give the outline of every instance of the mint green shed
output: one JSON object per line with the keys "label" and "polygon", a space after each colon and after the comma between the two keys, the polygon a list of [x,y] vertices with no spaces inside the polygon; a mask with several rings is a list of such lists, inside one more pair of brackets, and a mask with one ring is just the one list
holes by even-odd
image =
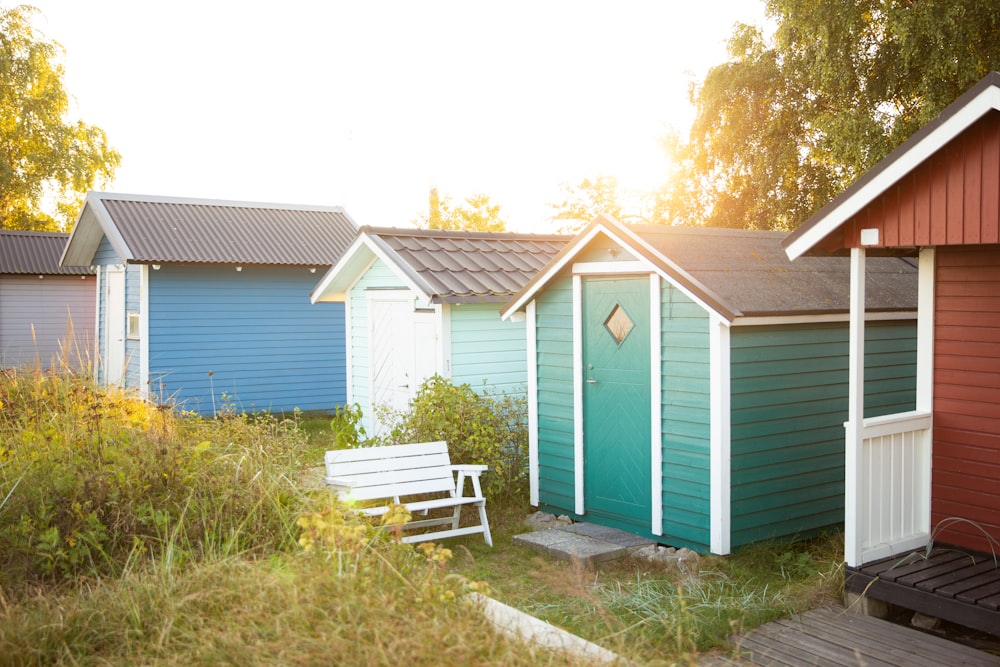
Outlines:
{"label": "mint green shed", "polygon": [[392,228],[362,226],[350,248],[322,278],[311,294],[312,302],[341,302],[345,304],[348,402],[361,406],[369,433],[380,433],[384,426],[378,419],[379,407],[404,411],[424,379],[437,374],[473,388],[524,395],[528,371],[524,320],[501,321],[498,309],[568,242],[568,236]]}
{"label": "mint green shed", "polygon": [[[632,532],[670,545],[721,554],[761,539],[809,535],[842,523],[844,508],[843,426],[848,409],[849,259],[804,257],[792,264],[781,249],[782,233],[743,230],[624,225],[600,216],[561,250],[502,310],[504,319],[525,319],[528,356],[531,503],[541,509]],[[912,409],[915,398],[917,268],[910,259],[886,258],[870,261],[866,365],[866,411],[872,416]]]}

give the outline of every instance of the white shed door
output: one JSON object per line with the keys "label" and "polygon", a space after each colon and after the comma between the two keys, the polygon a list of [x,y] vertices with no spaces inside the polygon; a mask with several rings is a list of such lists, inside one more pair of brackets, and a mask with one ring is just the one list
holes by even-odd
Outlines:
{"label": "white shed door", "polygon": [[105,287],[105,352],[104,365],[105,371],[104,384],[124,386],[125,354],[125,271],[109,268],[106,274]]}
{"label": "white shed door", "polygon": [[438,371],[434,311],[414,310],[414,297],[401,295],[395,298],[378,295],[369,301],[371,344],[370,372],[372,404],[369,409],[375,433],[381,434],[385,427],[374,419],[375,407],[386,406],[396,411],[405,411],[423,380]]}

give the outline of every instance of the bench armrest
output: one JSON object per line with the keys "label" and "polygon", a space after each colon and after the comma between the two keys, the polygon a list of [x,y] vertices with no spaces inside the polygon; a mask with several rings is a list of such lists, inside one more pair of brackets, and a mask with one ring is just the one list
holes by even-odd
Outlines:
{"label": "bench armrest", "polygon": [[480,474],[488,470],[488,466],[484,465],[460,464],[453,464],[451,468],[453,472],[457,472],[456,489],[456,497],[464,497],[465,480],[468,478],[472,482],[474,497],[479,498],[483,497],[480,481]]}
{"label": "bench armrest", "polygon": [[453,472],[469,473],[477,475],[488,470],[488,465],[453,464],[451,468]]}

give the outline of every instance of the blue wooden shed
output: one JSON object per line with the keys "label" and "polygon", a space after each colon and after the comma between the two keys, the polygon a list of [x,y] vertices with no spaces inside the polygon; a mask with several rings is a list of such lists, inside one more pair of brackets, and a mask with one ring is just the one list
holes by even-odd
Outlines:
{"label": "blue wooden shed", "polygon": [[65,368],[77,371],[90,367],[95,324],[96,282],[93,270],[88,267],[60,267],[59,260],[68,238],[67,234],[30,231],[0,230],[0,368],[31,366]]}
{"label": "blue wooden shed", "polygon": [[[542,509],[633,532],[670,545],[721,554],[760,539],[808,535],[843,521],[844,463],[842,444],[848,389],[849,261],[839,258],[807,258],[791,264],[780,247],[783,233],[744,230],[623,225],[600,216],[565,247],[502,311],[506,319],[522,314],[527,322],[531,502]],[[918,271],[912,259],[882,258],[869,264],[868,413],[884,414],[912,407],[915,393],[915,315]]]}
{"label": "blue wooden shed", "polygon": [[90,192],[60,260],[63,266],[93,266],[97,275],[97,380],[132,389],[153,401],[201,414],[216,414],[223,410],[250,411],[329,410],[344,403],[346,392],[343,306],[335,303],[316,307],[309,303],[309,290],[352,241],[358,227],[341,207],[301,206]]}
{"label": "blue wooden shed", "polygon": [[478,388],[524,395],[527,377],[524,321],[500,321],[499,307],[526,284],[569,240],[567,236],[369,227],[362,227],[352,245],[316,286],[311,299],[318,303],[332,302],[346,305],[348,361],[348,401],[362,406],[370,433],[380,433],[375,407],[384,405],[397,410],[405,409],[423,380],[435,374]]}

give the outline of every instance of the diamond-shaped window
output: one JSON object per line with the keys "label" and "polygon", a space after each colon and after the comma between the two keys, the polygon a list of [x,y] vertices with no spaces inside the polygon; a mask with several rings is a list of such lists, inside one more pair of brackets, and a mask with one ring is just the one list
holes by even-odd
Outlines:
{"label": "diamond-shaped window", "polygon": [[619,345],[623,342],[635,325],[621,306],[616,304],[603,325]]}

